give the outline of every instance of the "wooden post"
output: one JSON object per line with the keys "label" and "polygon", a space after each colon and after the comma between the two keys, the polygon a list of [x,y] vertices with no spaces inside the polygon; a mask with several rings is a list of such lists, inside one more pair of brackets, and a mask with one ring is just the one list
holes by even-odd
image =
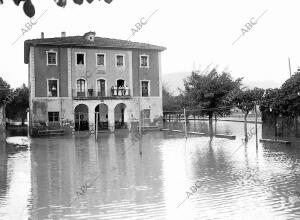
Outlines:
{"label": "wooden post", "polygon": [[142,145],[141,140],[142,142],[142,136],[139,136],[138,138],[139,142],[138,140],[139,144],[139,154],[142,155]]}
{"label": "wooden post", "polygon": [[142,131],[145,131],[143,130],[145,127],[145,119],[144,112],[142,112]]}
{"label": "wooden post", "polygon": [[98,122],[99,112],[96,112],[96,128],[95,135],[97,141],[98,139]]}
{"label": "wooden post", "polygon": [[139,130],[139,135],[143,134],[142,133],[142,122],[141,119],[142,121],[141,117],[142,111],[140,109],[140,104],[139,106],[139,128],[138,132]]}
{"label": "wooden post", "polygon": [[184,107],[183,111],[184,109],[184,120],[185,134],[185,138],[187,138],[187,124],[186,115],[186,111]]}
{"label": "wooden post", "polygon": [[27,111],[27,137],[31,136],[30,135],[29,130],[29,111]]}
{"label": "wooden post", "polygon": [[257,126],[257,106],[255,102],[255,125],[256,139],[256,147],[258,147],[258,134],[257,129],[258,131]]}

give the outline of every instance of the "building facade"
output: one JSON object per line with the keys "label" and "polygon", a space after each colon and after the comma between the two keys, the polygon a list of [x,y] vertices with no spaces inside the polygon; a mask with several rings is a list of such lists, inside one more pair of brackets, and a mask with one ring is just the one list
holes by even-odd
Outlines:
{"label": "building facade", "polygon": [[94,32],[89,32],[81,36],[66,37],[63,31],[62,36],[57,38],[44,38],[43,32],[40,39],[26,40],[24,46],[24,61],[28,66],[29,72],[30,106],[30,127],[44,125],[51,127],[61,127],[69,124],[76,130],[87,130],[94,131],[97,123],[99,129],[115,131],[115,129],[124,128],[132,129],[141,118],[143,126],[161,126],[162,118],[162,90],[161,67],[161,52],[166,48],[153,45],[120,40],[96,37]]}

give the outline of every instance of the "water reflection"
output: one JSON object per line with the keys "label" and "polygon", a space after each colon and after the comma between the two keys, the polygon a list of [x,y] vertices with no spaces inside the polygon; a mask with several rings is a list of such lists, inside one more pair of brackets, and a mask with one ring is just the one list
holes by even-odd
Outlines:
{"label": "water reflection", "polygon": [[18,150],[14,150],[5,144],[5,142],[1,142],[0,151],[0,173],[1,177],[0,186],[0,219],[24,219],[28,218],[28,211],[27,207],[30,202],[31,194],[31,178],[30,151]]}
{"label": "water reflection", "polygon": [[[141,137],[129,132],[117,132],[113,134],[101,133],[99,140],[95,140],[94,136],[82,135],[75,137],[36,138],[32,140],[31,150],[9,153],[5,148],[1,149],[0,160],[5,165],[0,167],[1,180],[0,184],[0,219],[29,219],[65,219],[256,219],[295,219],[300,218],[300,179],[299,175],[300,167],[300,148],[296,145],[290,146],[260,143],[256,149],[255,134],[247,143],[243,143],[244,132],[242,123],[218,122],[214,128],[218,133],[238,135],[235,140],[210,137],[196,137],[185,139],[182,134],[173,134],[169,132],[155,132],[147,133]],[[178,208],[177,207],[186,197],[186,193],[196,181],[202,182],[200,188]],[[189,128],[204,132],[208,127],[207,122],[189,123]],[[91,183],[85,192],[79,196],[77,192],[87,183]],[[248,124],[248,131],[254,128],[254,124]],[[18,205],[14,204],[17,198],[21,201]],[[261,135],[260,124],[258,130]]]}

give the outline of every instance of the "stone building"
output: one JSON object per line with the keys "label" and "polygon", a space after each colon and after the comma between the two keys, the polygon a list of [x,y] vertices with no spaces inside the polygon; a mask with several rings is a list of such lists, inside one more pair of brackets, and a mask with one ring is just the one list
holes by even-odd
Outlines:
{"label": "stone building", "polygon": [[99,129],[108,129],[112,131],[121,128],[126,128],[130,129],[138,123],[140,111],[144,126],[153,126],[160,127],[162,120],[162,90],[161,67],[161,54],[166,48],[149,44],[106,38],[96,37],[94,32],[89,32],[81,36],[73,36],[67,37],[63,31],[61,37],[53,38],[44,38],[43,32],[40,39],[26,40],[24,44],[24,63],[28,64],[29,74],[30,106],[30,127],[41,125],[59,127],[69,124],[76,130],[95,130],[97,112],[99,116],[98,121]]}

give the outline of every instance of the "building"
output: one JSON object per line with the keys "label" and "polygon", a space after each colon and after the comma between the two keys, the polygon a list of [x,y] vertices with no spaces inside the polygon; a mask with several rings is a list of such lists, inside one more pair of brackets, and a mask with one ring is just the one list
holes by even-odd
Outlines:
{"label": "building", "polygon": [[81,36],[73,36],[67,37],[64,31],[59,38],[44,38],[43,32],[40,39],[26,40],[24,44],[24,62],[29,66],[30,114],[30,124],[31,128],[45,125],[55,127],[69,125],[76,130],[87,130],[94,131],[97,119],[99,128],[113,130],[121,128],[131,128],[137,125],[140,119],[139,112],[141,112],[143,126],[155,126],[160,127],[162,122],[162,90],[161,67],[161,54],[166,48],[149,44],[113,39],[96,37],[94,32],[89,32]]}

